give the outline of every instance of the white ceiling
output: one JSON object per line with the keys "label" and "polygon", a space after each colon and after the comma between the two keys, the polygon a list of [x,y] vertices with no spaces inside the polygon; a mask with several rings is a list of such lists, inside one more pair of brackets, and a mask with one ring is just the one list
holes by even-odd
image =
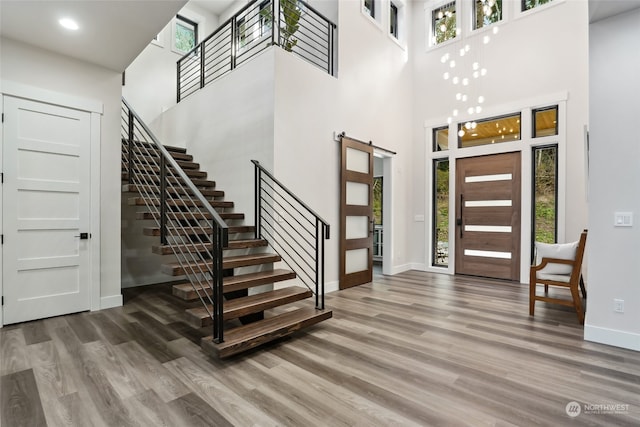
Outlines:
{"label": "white ceiling", "polygon": [[188,3],[194,4],[209,11],[214,14],[219,16],[223,12],[229,8],[232,4],[239,0],[192,0]]}
{"label": "white ceiling", "polygon": [[[92,63],[117,71],[123,71],[137,56],[184,5],[187,0],[84,0],[66,1],[44,0],[0,0],[0,36],[17,40],[48,50]],[[64,29],[57,23],[61,17],[71,17],[78,22],[80,29],[74,32]]]}
{"label": "white ceiling", "polygon": [[589,0],[589,22],[594,22],[632,10],[640,7],[640,0]]}

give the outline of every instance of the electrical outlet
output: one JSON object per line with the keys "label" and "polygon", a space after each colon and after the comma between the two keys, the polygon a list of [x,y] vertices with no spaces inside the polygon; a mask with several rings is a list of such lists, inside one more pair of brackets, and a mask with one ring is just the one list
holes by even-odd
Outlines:
{"label": "electrical outlet", "polygon": [[614,299],[614,311],[616,312],[623,313],[624,311],[624,300],[620,299]]}

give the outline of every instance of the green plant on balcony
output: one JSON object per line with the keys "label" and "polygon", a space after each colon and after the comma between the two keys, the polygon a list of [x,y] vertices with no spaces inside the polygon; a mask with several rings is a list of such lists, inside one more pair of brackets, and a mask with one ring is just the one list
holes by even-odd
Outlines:
{"label": "green plant on balcony", "polygon": [[291,52],[299,40],[293,36],[300,28],[299,22],[302,15],[302,9],[297,0],[281,0],[280,5],[282,11],[281,15],[283,18],[280,23],[280,44],[285,50]]}

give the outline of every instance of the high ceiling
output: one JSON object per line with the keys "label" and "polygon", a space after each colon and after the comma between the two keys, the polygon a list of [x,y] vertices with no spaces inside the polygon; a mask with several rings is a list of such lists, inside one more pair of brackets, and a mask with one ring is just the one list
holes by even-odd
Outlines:
{"label": "high ceiling", "polygon": [[230,5],[239,0],[192,0],[189,2],[210,11],[211,12],[216,15],[219,15],[230,7]]}
{"label": "high ceiling", "polygon": [[589,0],[589,22],[594,22],[632,10],[640,7],[640,0]]}
{"label": "high ceiling", "polygon": [[[102,0],[86,1],[24,0],[0,0],[0,36],[16,40],[51,51],[102,66],[117,71],[123,71],[182,7],[188,1],[184,0]],[[58,20],[64,17],[70,17],[77,21],[80,28],[76,31],[65,30],[58,24]]]}

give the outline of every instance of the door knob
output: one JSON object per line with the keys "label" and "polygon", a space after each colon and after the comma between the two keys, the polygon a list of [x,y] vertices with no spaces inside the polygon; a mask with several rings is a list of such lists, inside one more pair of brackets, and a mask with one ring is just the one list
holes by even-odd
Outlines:
{"label": "door knob", "polygon": [[82,240],[86,240],[90,238],[90,234],[85,232],[86,233],[80,233],[79,235],[73,236],[75,237],[79,237],[81,241]]}

